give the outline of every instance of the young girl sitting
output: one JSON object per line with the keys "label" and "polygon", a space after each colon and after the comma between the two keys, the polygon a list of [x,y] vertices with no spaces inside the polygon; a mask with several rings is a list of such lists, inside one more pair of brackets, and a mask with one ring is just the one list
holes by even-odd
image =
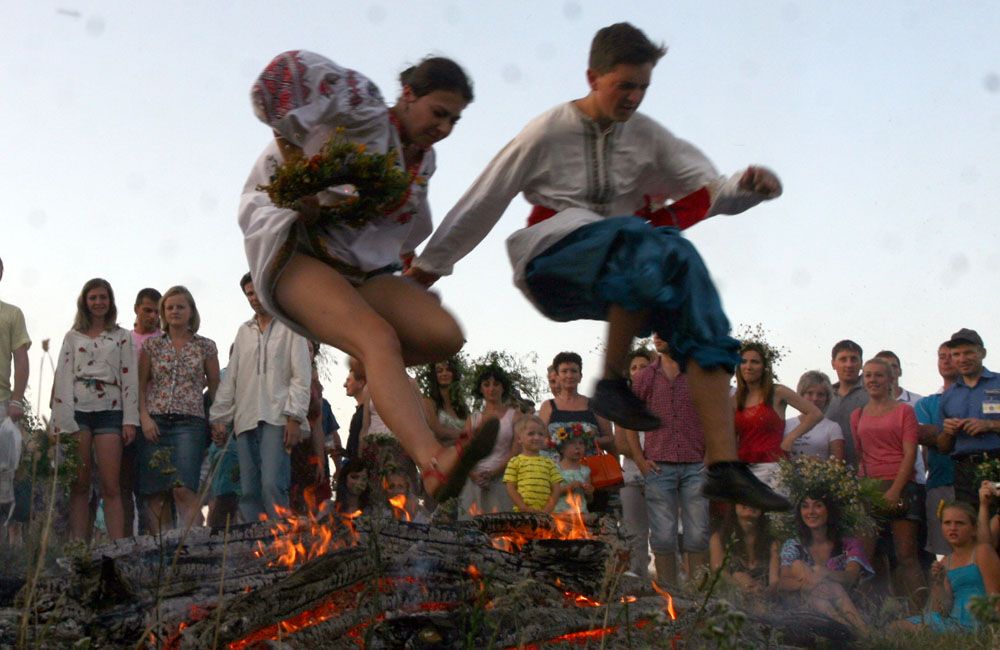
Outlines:
{"label": "young girl sitting", "polygon": [[514,457],[508,462],[503,479],[516,511],[552,513],[559,495],[559,488],[563,480],[561,473],[555,462],[539,453],[548,440],[548,433],[544,422],[536,416],[526,416],[516,423],[515,430],[521,445],[521,453]]}
{"label": "young girl sitting", "polygon": [[[559,470],[563,481],[559,488],[559,498],[553,511],[558,513],[570,510],[578,510],[583,513],[588,513],[587,502],[593,498],[594,488],[590,481],[590,468],[581,462],[584,455],[585,443],[582,438],[570,438],[561,442],[558,447],[560,454]],[[567,498],[571,493],[575,496],[573,505]]]}
{"label": "young girl sitting", "polygon": [[[779,578],[779,564],[778,545],[769,532],[766,518],[761,510],[737,503],[728,513],[720,529],[710,537],[710,566],[713,571],[718,571],[725,565],[724,578],[751,598],[763,595],[773,595],[777,589]],[[730,544],[731,548],[728,565],[724,561]]]}
{"label": "young girl sitting", "polygon": [[368,482],[368,467],[359,459],[350,459],[342,467],[336,477],[336,487],[334,507],[337,513],[344,515],[366,510],[368,506],[369,497]]}
{"label": "young girl sitting", "polygon": [[1000,594],[1000,559],[988,539],[977,539],[976,511],[968,503],[952,501],[945,504],[941,516],[942,533],[953,551],[941,561],[935,562],[931,568],[931,606],[933,611],[897,622],[896,627],[907,629],[926,626],[937,632],[953,631],[958,632],[974,630],[979,624],[970,610],[972,598]]}

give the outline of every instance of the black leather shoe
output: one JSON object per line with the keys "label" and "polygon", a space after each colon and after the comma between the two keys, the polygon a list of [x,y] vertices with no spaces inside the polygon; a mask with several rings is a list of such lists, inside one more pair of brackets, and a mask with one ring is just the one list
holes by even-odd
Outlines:
{"label": "black leather shoe", "polygon": [[644,402],[635,395],[624,378],[617,379],[603,379],[598,382],[594,395],[589,403],[595,413],[610,420],[623,427],[637,431],[649,431],[659,428],[661,423],[659,419],[647,410]]}
{"label": "black leather shoe", "polygon": [[701,493],[708,498],[746,505],[765,511],[786,511],[791,509],[792,505],[786,498],[778,494],[756,477],[750,470],[746,463],[732,461],[715,463],[707,467],[706,478]]}

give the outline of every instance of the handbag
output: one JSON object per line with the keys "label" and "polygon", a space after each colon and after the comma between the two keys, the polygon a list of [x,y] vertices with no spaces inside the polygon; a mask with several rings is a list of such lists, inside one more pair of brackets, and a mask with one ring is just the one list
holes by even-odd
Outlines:
{"label": "handbag", "polygon": [[582,463],[589,467],[591,472],[590,480],[595,489],[601,489],[621,485],[624,481],[622,469],[616,455],[605,452],[595,440],[597,451],[595,455],[587,456],[582,459]]}

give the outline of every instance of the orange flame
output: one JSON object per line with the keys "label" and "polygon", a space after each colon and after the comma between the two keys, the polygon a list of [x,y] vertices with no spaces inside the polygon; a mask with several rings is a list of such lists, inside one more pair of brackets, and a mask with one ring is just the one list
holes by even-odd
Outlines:
{"label": "orange flame", "polygon": [[475,516],[483,514],[481,509],[476,501],[473,501],[468,509],[468,514],[471,516]]}
{"label": "orange flame", "polygon": [[531,540],[552,539],[577,540],[591,538],[581,510],[582,497],[574,494],[568,494],[566,499],[571,509],[552,515],[556,530],[537,529],[533,530],[518,530],[492,537],[492,544],[496,549],[511,552],[517,550]]}
{"label": "orange flame", "polygon": [[[267,566],[284,566],[291,568],[335,550],[355,545],[360,537],[353,521],[361,514],[361,510],[345,515],[332,514],[328,517],[329,508],[326,501],[317,508],[310,507],[305,516],[296,516],[288,509],[275,504],[275,509],[280,518],[275,521],[270,530],[275,539],[269,547],[258,541],[254,555],[259,558],[267,556],[274,557]],[[347,535],[336,535],[345,531]],[[261,520],[267,520],[266,516]]]}
{"label": "orange flame", "polygon": [[666,600],[666,611],[672,620],[676,620],[677,618],[676,612],[674,608],[672,595],[667,591],[659,586],[654,580],[652,583],[653,590]]}
{"label": "orange flame", "polygon": [[393,514],[395,519],[405,521],[411,521],[411,517],[409,512],[406,507],[407,501],[405,494],[401,494],[389,498],[388,500],[393,509]]}

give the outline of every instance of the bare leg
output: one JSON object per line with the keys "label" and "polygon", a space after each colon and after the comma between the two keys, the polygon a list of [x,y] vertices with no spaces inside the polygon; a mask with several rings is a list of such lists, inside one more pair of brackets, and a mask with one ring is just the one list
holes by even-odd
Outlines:
{"label": "bare leg", "polygon": [[93,442],[96,453],[97,465],[100,481],[101,495],[104,502],[104,510],[108,534],[111,539],[119,539],[124,537],[124,518],[119,484],[122,449],[122,439],[120,434],[101,434],[94,436]]}
{"label": "bare leg", "polygon": [[628,311],[618,305],[611,305],[608,314],[607,348],[604,363],[604,378],[620,378],[629,376],[626,357],[630,350],[633,339],[646,321],[649,314],[648,310]]}
{"label": "bare leg", "polygon": [[[458,454],[454,448],[443,448],[426,422],[421,402],[412,389],[404,366],[401,336],[386,317],[408,321],[402,336],[410,347],[406,355],[413,361],[443,358],[459,349],[462,343],[460,331],[452,319],[451,340],[443,341],[438,338],[444,313],[441,308],[425,322],[433,296],[406,281],[390,278],[372,280],[359,291],[327,265],[303,255],[295,254],[285,268],[277,284],[275,297],[288,316],[314,334],[319,340],[358,358],[365,367],[370,392],[386,425],[394,432],[403,447],[421,469],[431,467],[434,459],[442,472],[447,473],[455,466]],[[425,343],[418,348],[418,331],[426,331]],[[393,301],[413,299],[413,304],[397,304]]]}
{"label": "bare leg", "polygon": [[177,508],[179,524],[182,528],[187,528],[193,526],[200,526],[203,521],[198,495],[187,487],[175,487],[173,490],[173,498]]}
{"label": "bare leg", "polygon": [[167,492],[145,496],[147,520],[150,534],[157,535],[171,528],[171,514],[167,497]]}
{"label": "bare leg", "polygon": [[687,371],[692,398],[705,436],[706,453],[705,460],[707,465],[720,462],[737,460],[737,449],[733,421],[733,413],[729,405],[729,384],[731,374],[721,369],[705,370],[692,361],[687,364]]}
{"label": "bare leg", "polygon": [[91,478],[93,469],[92,452],[92,433],[87,430],[80,430],[75,434],[78,438],[79,465],[76,477],[70,488],[70,511],[69,515],[70,537],[75,540],[87,540],[90,534],[91,524],[90,506]]}

